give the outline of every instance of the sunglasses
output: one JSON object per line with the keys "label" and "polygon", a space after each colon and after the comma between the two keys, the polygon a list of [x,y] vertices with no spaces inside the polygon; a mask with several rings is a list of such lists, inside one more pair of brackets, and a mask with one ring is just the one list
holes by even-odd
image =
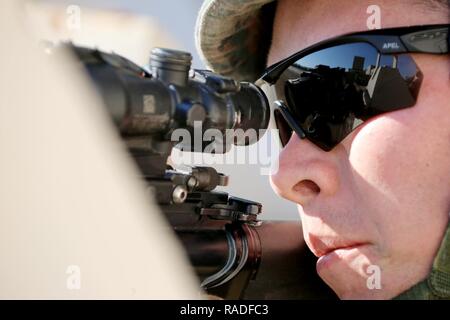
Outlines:
{"label": "sunglasses", "polygon": [[274,118],[284,148],[294,131],[302,139],[307,139],[325,151],[329,151],[342,141],[358,126],[374,116],[414,106],[417,100],[423,77],[422,73],[409,53],[449,54],[449,25],[427,25],[367,31],[349,34],[321,42],[296,53],[266,69],[258,83],[266,83],[275,89]]}

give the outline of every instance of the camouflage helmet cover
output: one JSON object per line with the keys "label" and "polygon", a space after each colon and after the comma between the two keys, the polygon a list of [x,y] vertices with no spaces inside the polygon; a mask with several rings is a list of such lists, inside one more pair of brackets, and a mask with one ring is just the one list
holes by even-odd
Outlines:
{"label": "camouflage helmet cover", "polygon": [[195,34],[197,50],[208,68],[223,75],[232,77],[237,80],[254,81],[261,75],[264,69],[271,38],[273,17],[275,10],[275,0],[205,0],[200,10],[197,21]]}

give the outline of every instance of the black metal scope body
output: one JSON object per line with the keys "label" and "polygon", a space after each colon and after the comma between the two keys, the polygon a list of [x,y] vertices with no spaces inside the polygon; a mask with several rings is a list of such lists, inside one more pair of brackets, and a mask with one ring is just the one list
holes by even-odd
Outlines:
{"label": "black metal scope body", "polygon": [[[125,137],[150,136],[162,141],[169,140],[174,129],[184,128],[191,131],[196,121],[201,122],[203,132],[209,129],[219,130],[225,134],[225,129],[262,130],[267,128],[270,116],[269,105],[264,93],[256,85],[246,82],[237,82],[232,79],[218,75],[206,70],[191,70],[191,54],[181,51],[158,48],[152,50],[149,63],[149,71],[118,55],[85,48],[73,47],[77,56],[84,64],[99,90],[106,105],[121,133]],[[198,145],[181,145],[183,150],[203,152],[204,144],[200,150]],[[257,141],[245,141],[235,140],[227,142],[227,147],[233,143],[237,145],[247,145]]]}

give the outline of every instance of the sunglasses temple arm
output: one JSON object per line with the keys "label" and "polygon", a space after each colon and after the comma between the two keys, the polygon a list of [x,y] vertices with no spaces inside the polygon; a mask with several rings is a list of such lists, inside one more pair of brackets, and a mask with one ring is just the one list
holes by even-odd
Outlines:
{"label": "sunglasses temple arm", "polygon": [[306,134],[304,132],[297,123],[296,121],[288,110],[286,105],[285,104],[282,100],[276,100],[274,103],[276,107],[281,113],[284,118],[289,125],[296,133],[299,137],[300,139],[304,139],[306,138]]}

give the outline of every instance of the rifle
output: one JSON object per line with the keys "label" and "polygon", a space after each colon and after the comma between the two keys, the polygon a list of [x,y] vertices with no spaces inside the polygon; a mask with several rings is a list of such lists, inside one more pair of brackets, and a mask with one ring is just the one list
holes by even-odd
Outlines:
{"label": "rifle", "polygon": [[[226,186],[228,178],[211,167],[192,167],[186,172],[180,172],[167,163],[173,147],[186,151],[224,153],[233,145],[247,145],[257,142],[268,126],[270,115],[269,103],[263,91],[253,83],[239,82],[206,70],[191,70],[192,57],[188,52],[159,48],[152,49],[148,69],[142,68],[121,56],[71,44],[67,46],[75,55],[98,91],[132,158],[140,169],[150,191],[184,247],[204,290],[208,293],[227,299],[299,299],[336,298],[333,292],[320,280],[315,272],[315,258],[307,248],[302,237],[301,223],[295,222],[259,221],[258,216],[262,210],[262,205],[257,202],[232,196],[224,192],[215,191],[216,186]],[[198,129],[202,135],[209,130],[215,130],[215,138],[208,141],[193,139],[173,139],[178,129],[194,137]],[[227,134],[228,130],[243,132],[254,129],[255,135],[234,135],[230,140]]]}

